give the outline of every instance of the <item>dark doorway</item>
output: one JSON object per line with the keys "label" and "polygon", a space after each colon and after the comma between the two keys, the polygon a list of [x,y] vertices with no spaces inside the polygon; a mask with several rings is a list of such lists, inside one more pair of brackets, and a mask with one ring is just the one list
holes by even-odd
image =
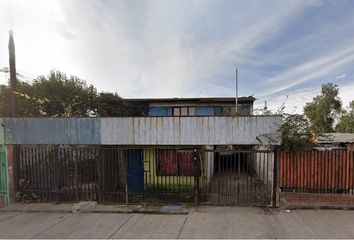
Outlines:
{"label": "dark doorway", "polygon": [[215,204],[230,205],[243,205],[266,206],[271,204],[272,184],[271,186],[274,166],[271,156],[273,156],[271,152],[264,152],[253,150],[228,150],[222,151],[214,150],[214,169],[210,184],[209,197],[208,201]]}

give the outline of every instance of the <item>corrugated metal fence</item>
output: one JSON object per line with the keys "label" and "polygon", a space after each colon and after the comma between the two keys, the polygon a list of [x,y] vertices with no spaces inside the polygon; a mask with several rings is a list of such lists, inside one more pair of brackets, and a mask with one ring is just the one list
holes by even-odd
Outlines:
{"label": "corrugated metal fence", "polygon": [[318,193],[342,193],[353,194],[354,188],[354,151],[340,150],[322,151],[312,150],[314,151],[296,153],[292,152],[282,152],[280,160],[280,187],[282,191],[295,192]]}

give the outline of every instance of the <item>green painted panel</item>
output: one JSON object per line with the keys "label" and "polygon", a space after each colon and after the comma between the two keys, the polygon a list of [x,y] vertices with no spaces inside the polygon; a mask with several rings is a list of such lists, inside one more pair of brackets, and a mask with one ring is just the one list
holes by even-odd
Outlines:
{"label": "green painted panel", "polygon": [[0,147],[0,195],[4,197],[5,204],[6,206],[9,202],[9,195],[8,178],[7,173],[8,169],[7,158],[7,152],[6,147]]}

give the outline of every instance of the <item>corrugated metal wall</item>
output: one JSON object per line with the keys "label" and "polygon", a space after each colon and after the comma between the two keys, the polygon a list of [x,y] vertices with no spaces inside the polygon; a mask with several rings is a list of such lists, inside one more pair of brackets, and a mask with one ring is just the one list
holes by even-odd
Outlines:
{"label": "corrugated metal wall", "polygon": [[[281,123],[281,117],[275,116],[242,116],[238,117],[152,117],[130,118],[29,118],[5,118],[6,131],[5,135],[7,144],[89,144],[96,145],[100,144],[111,145],[205,145],[242,144],[246,145],[253,144],[259,144],[257,138],[265,134],[275,135]],[[279,138],[276,144],[280,144]]]}
{"label": "corrugated metal wall", "polygon": [[296,153],[292,152],[282,152],[280,162],[280,188],[284,191],[308,192],[331,193],[353,193],[354,185],[354,151],[340,150],[322,151],[312,150],[314,151]]}
{"label": "corrugated metal wall", "polygon": [[5,118],[5,129],[6,144],[89,144],[91,145],[100,144],[101,140],[100,133],[100,118]]}
{"label": "corrugated metal wall", "polygon": [[106,118],[102,119],[101,134],[103,144],[117,144],[140,145],[150,144],[165,145],[205,145],[228,144],[259,144],[256,137],[264,134],[276,132],[281,121],[281,117],[253,117],[250,116],[246,117],[171,117],[133,118]]}

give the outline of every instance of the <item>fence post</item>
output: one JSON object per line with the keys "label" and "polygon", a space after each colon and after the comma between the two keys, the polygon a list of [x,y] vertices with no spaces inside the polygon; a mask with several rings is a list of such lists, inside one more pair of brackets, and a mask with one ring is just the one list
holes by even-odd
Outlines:
{"label": "fence post", "polygon": [[15,202],[16,198],[18,182],[18,173],[17,175],[18,167],[19,156],[20,146],[18,145],[8,145],[7,165],[8,169],[8,180],[9,194],[9,198],[10,202]]}
{"label": "fence post", "polygon": [[127,149],[124,154],[125,158],[124,156],[125,166],[125,204],[129,204],[129,191],[128,187],[129,175],[128,168],[129,170],[129,164],[130,164],[128,160],[129,154],[132,154],[129,151],[129,149]]}
{"label": "fence post", "polygon": [[194,151],[194,164],[195,168],[194,181],[195,194],[194,201],[194,205],[197,206],[198,206],[199,200],[199,183],[200,165],[200,150],[199,148],[195,148]]}
{"label": "fence post", "polygon": [[275,207],[279,207],[279,186],[280,162],[280,147],[276,147],[274,151],[274,161],[273,180],[273,195],[272,206]]}
{"label": "fence post", "polygon": [[75,198],[76,202],[79,202],[79,198],[78,185],[78,160],[77,151],[74,150],[76,149],[72,149],[73,153],[74,152],[73,156],[74,166],[74,180],[75,194]]}
{"label": "fence post", "polygon": [[54,159],[55,163],[54,162],[55,170],[55,180],[56,196],[56,201],[58,204],[60,199],[59,192],[60,185],[59,180],[60,182],[59,177],[59,158],[58,156],[59,150],[57,145],[54,149],[54,153],[55,155]]}
{"label": "fence post", "polygon": [[103,162],[105,158],[101,156],[103,156],[103,149],[102,149],[99,147],[97,147],[95,151],[97,151],[95,155],[96,155],[96,162],[98,178],[98,202],[100,203],[104,202],[103,195],[103,168],[104,164]]}

